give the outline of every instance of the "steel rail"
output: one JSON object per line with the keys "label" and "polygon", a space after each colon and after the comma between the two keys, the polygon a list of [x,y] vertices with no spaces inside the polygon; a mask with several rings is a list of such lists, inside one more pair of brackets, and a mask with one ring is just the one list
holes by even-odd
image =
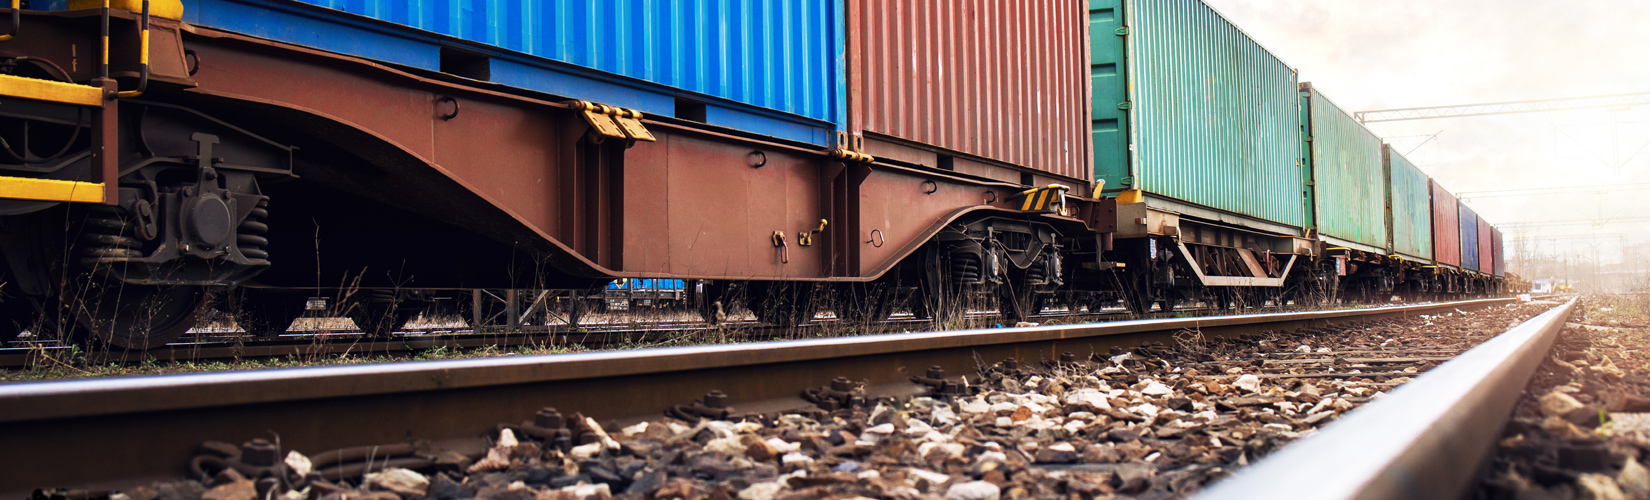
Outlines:
{"label": "steel rail", "polygon": [[1264,499],[1287,498],[1344,499],[1460,499],[1488,455],[1527,382],[1547,354],[1577,303],[1573,300],[1533,318],[1404,384],[1384,397],[1354,411],[1314,435],[1290,445],[1194,497],[1205,499]]}
{"label": "steel rail", "polygon": [[607,352],[81,380],[0,385],[0,441],[8,452],[0,455],[0,497],[17,498],[41,486],[99,488],[130,486],[179,475],[200,441],[278,436],[286,449],[311,451],[396,442],[414,436],[439,442],[472,441],[502,422],[518,422],[547,405],[605,420],[655,416],[672,405],[685,404],[713,389],[726,392],[735,406],[790,400],[803,407],[800,390],[826,385],[836,376],[847,376],[889,392],[916,390],[907,377],[938,365],[952,374],[973,374],[980,363],[1015,358],[1030,362],[1071,352],[1081,356],[1157,341],[1171,343],[1178,332],[1195,331],[1207,337],[1223,337],[1483,308],[1507,303],[1515,299],[1478,300],[1380,308],[1121,321],[1104,323],[902,334]]}

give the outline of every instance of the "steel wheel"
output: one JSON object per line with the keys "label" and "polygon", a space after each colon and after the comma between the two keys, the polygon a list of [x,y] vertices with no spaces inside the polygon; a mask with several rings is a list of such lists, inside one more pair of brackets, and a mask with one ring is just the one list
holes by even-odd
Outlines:
{"label": "steel wheel", "polygon": [[202,286],[154,286],[104,282],[89,285],[70,299],[81,335],[111,347],[127,350],[146,350],[161,346],[180,337],[196,324],[208,296]]}

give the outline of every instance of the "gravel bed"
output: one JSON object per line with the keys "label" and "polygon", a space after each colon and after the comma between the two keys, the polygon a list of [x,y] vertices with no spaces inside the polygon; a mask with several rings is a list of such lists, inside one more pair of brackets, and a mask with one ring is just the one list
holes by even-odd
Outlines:
{"label": "gravel bed", "polygon": [[870,395],[848,378],[801,393],[813,406],[788,412],[742,414],[719,393],[668,410],[663,418],[626,425],[546,409],[522,423],[501,425],[474,454],[438,450],[421,441],[303,454],[260,439],[243,444],[207,443],[189,467],[194,477],[120,492],[41,491],[40,498],[135,500],[465,500],[703,499],[716,500],[806,500],[848,498],[995,500],[1006,498],[1181,498],[1298,438],[1468,348],[1551,306],[1513,305],[1479,311],[1235,339],[1205,339],[1196,331],[1182,331],[1174,345],[1149,345],[1082,359],[995,363],[963,378],[933,370],[911,380],[928,387],[929,395],[893,398]]}
{"label": "gravel bed", "polygon": [[[1621,303],[1621,297],[1589,297],[1584,300],[1585,312],[1578,311],[1563,331],[1551,355],[1541,365],[1522,396],[1472,497],[1482,499],[1607,499],[1650,498],[1650,472],[1646,468],[1646,454],[1650,452],[1650,361],[1646,350],[1650,342],[1650,297]],[[1627,309],[1637,314],[1615,314]]]}

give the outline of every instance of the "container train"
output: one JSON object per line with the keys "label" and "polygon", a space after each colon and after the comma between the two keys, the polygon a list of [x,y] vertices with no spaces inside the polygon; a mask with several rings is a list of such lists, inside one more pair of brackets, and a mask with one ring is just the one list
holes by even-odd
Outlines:
{"label": "container train", "polygon": [[984,1],[779,0],[771,2],[552,2],[541,0],[14,0],[0,20],[0,232],[0,340],[27,329],[129,349],[153,348],[185,332],[208,302],[227,306],[248,331],[281,332],[311,296],[333,297],[365,333],[388,334],[436,298],[465,300],[473,289],[560,289],[595,297],[614,280],[679,280],[707,316],[740,301],[764,322],[794,326],[825,306],[850,319],[877,320],[899,309],[938,319],[984,301],[1012,321],[1051,305],[1123,304],[1139,313],[1190,299],[1220,305],[1497,294],[1506,288],[1500,233],[1225,18],[1200,0]]}

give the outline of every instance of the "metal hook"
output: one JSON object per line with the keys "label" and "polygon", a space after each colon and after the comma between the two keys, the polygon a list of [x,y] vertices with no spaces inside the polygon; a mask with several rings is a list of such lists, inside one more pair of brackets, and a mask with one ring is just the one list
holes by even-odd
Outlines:
{"label": "metal hook", "polygon": [[998,196],[995,191],[988,190],[985,192],[986,198],[983,202],[987,204],[998,202]]}
{"label": "metal hook", "polygon": [[766,165],[768,160],[765,152],[758,150],[753,150],[747,155],[749,164],[753,168],[760,168]]}
{"label": "metal hook", "polygon": [[442,96],[436,99],[436,103],[446,102],[451,103],[452,107],[451,112],[439,115],[438,116],[444,121],[449,121],[458,116],[460,110],[460,106],[457,100],[450,96]]}
{"label": "metal hook", "polygon": [[870,243],[874,247],[878,248],[882,247],[885,242],[882,232],[878,229],[873,229],[871,232],[871,240],[867,240],[866,243]]}
{"label": "metal hook", "polygon": [[923,184],[924,188],[924,193],[928,195],[934,194],[938,189],[937,183],[932,180],[924,180],[922,184]]}
{"label": "metal hook", "polygon": [[783,231],[774,231],[771,236],[772,241],[774,246],[780,250],[781,264],[788,264],[788,245],[785,239],[785,235]]}

